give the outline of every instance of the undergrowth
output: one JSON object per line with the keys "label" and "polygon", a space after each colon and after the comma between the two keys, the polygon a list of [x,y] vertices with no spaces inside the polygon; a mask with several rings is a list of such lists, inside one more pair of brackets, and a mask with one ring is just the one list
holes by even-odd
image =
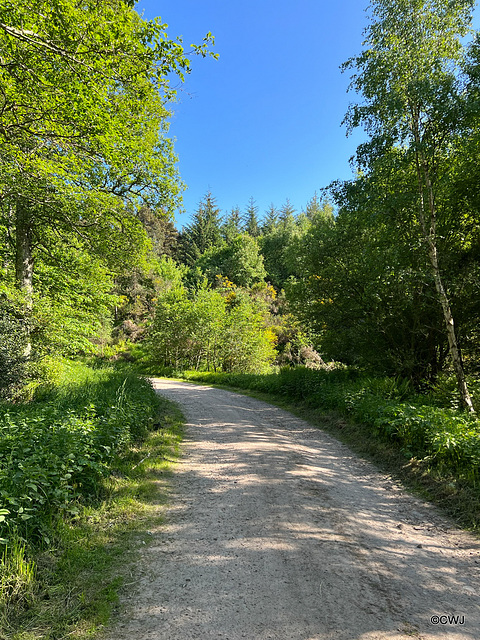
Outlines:
{"label": "undergrowth", "polygon": [[115,605],[125,566],[125,554],[144,542],[148,527],[159,521],[158,504],[167,498],[165,480],[170,462],[175,458],[180,440],[182,417],[172,404],[157,395],[148,382],[131,373],[116,371],[109,367],[93,369],[79,362],[66,365],[60,383],[38,391],[34,400],[24,404],[0,406],[0,528],[2,539],[0,569],[0,639],[5,640],[59,639],[69,635],[85,639],[106,623]]}

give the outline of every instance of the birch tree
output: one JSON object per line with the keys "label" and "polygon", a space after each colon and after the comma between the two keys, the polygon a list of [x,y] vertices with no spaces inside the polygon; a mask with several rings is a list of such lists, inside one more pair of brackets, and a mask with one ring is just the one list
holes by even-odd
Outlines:
{"label": "birch tree", "polygon": [[439,254],[437,225],[439,212],[437,198],[438,185],[442,177],[439,170],[450,152],[452,139],[459,134],[461,126],[461,67],[464,51],[461,40],[470,30],[474,0],[375,0],[370,4],[372,22],[366,30],[363,53],[347,61],[342,68],[353,70],[351,86],[364,100],[351,106],[345,119],[349,131],[363,125],[371,140],[359,147],[356,157],[360,168],[367,172],[396,146],[403,155],[404,162],[412,167],[416,182],[416,210],[411,211],[411,219],[417,225],[435,284],[436,293],[443,315],[451,357],[462,402],[466,410],[474,411],[466,381],[449,298],[444,282]]}

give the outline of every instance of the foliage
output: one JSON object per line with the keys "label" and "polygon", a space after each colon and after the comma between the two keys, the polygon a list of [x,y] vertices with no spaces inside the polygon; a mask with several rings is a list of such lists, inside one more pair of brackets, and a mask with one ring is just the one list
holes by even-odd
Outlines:
{"label": "foliage", "polygon": [[179,252],[181,261],[188,266],[193,266],[198,259],[208,250],[222,245],[220,218],[220,211],[217,206],[215,199],[209,191],[199,204],[197,210],[193,215],[191,224],[186,227],[179,236]]}
{"label": "foliage", "polygon": [[14,307],[10,304],[0,300],[0,398],[7,397],[22,381],[26,374],[26,365],[25,350],[27,342],[28,329],[25,326],[25,321],[16,317]]}
{"label": "foliage", "polygon": [[258,217],[258,208],[253,197],[251,197],[243,217],[244,221],[244,229],[247,234],[253,238],[257,238],[260,234],[260,227]]}
{"label": "foliage", "polygon": [[31,338],[37,358],[46,354],[71,355],[79,353],[92,353],[95,349],[92,339],[99,334],[103,320],[109,317],[118,299],[113,290],[113,281],[110,270],[102,259],[91,254],[82,243],[73,238],[68,244],[58,242],[39,262],[34,276],[35,290],[33,301]]}
{"label": "foliage", "polygon": [[[101,498],[77,503],[78,513],[73,517],[64,517],[53,510],[52,517],[51,545],[32,545],[32,540],[23,540],[17,535],[9,535],[9,542],[2,550],[0,561],[0,636],[7,638],[56,638],[73,636],[84,639],[90,638],[105,627],[118,601],[118,592],[123,582],[129,580],[128,565],[138,545],[148,543],[147,530],[158,524],[158,505],[166,496],[160,485],[176,456],[184,420],[179,411],[165,398],[131,388],[129,394],[143,406],[150,405],[155,415],[155,431],[150,431],[144,441],[135,440],[122,455],[114,460],[109,476],[102,479]],[[58,362],[59,378],[55,384],[56,394],[67,407],[68,399],[62,391],[63,383],[69,379],[74,384],[83,380],[86,388],[97,379],[99,370],[93,371],[80,364]],[[115,395],[109,399],[111,404],[115,404]]]}
{"label": "foliage", "polygon": [[259,252],[259,246],[255,238],[248,234],[244,233],[231,238],[227,245],[209,249],[196,261],[195,266],[200,268],[209,278],[210,283],[214,283],[217,275],[222,275],[238,286],[247,288],[264,279],[266,275],[262,256]]}
{"label": "foliage", "polygon": [[[181,182],[178,175],[172,141],[167,137],[169,104],[177,92],[169,86],[173,77],[183,80],[191,65],[181,41],[168,38],[165,25],[158,20],[144,21],[128,2],[113,0],[103,2],[68,0],[53,3],[34,0],[28,3],[4,2],[0,8],[0,29],[2,101],[0,135],[0,250],[6,277],[24,293],[23,316],[31,335],[34,358],[45,349],[63,353],[89,349],[89,339],[103,324],[115,305],[115,297],[110,295],[113,274],[123,274],[127,266],[144,262],[149,249],[146,230],[158,250],[160,230],[151,218],[167,218],[180,203]],[[193,47],[192,53],[206,55],[211,36],[207,35],[202,45]],[[161,251],[168,245],[169,228],[165,225]]]}
{"label": "foliage", "polygon": [[148,335],[147,342],[152,361],[163,367],[172,367],[176,370],[190,368],[213,370],[219,369],[241,371],[262,371],[268,368],[274,357],[273,345],[275,336],[265,325],[263,306],[243,290],[238,288],[227,279],[223,279],[221,288],[211,289],[205,284],[196,291],[190,294],[184,286],[178,286],[164,292],[159,297],[154,320]]}
{"label": "foliage", "polygon": [[267,272],[267,278],[278,291],[286,287],[289,278],[298,276],[302,266],[299,260],[305,237],[311,227],[333,219],[333,210],[329,203],[321,201],[315,196],[307,203],[306,212],[295,216],[295,211],[288,200],[278,211],[271,205],[262,228],[263,232],[259,241]]}
{"label": "foliage", "polygon": [[[8,144],[12,159],[25,157],[29,175],[25,177],[33,194],[39,196],[47,186],[42,180],[36,192],[31,178],[47,177],[47,166],[56,167],[49,178],[57,177],[56,188],[66,190],[73,196],[83,180],[119,193],[123,190],[148,188],[148,179],[156,180],[156,186],[170,189],[163,194],[170,202],[176,193],[171,164],[171,145],[162,135],[165,131],[166,103],[176,93],[170,86],[172,74],[182,79],[191,67],[181,42],[169,40],[164,25],[159,20],[145,21],[126,3],[120,0],[79,4],[73,0],[53,4],[40,0],[27,4],[6,2],[0,11],[1,23],[0,36],[5,57],[1,72],[5,104],[2,114],[2,138]],[[206,46],[193,46],[196,52],[206,55]],[[209,34],[204,43],[212,41]],[[66,169],[69,173],[66,184]]]}
{"label": "foliage", "polygon": [[[477,338],[479,322],[477,262],[479,228],[478,201],[472,181],[478,175],[474,159],[478,151],[478,103],[476,43],[465,47],[460,39],[467,34],[472,3],[467,0],[447,4],[428,0],[399,2],[378,0],[371,3],[371,23],[366,31],[364,51],[343,66],[352,72],[352,87],[362,98],[350,107],[345,120],[349,130],[363,125],[370,138],[358,148],[355,161],[358,171],[354,180],[332,183],[330,190],[339,209],[335,217],[318,217],[318,213],[299,242],[291,244],[291,277],[285,285],[287,297],[298,318],[316,335],[315,346],[328,358],[342,361],[376,373],[410,378],[419,389],[434,384],[438,376],[454,364],[459,380],[463,376],[458,364],[475,373],[478,366]],[[307,217],[319,207],[313,199],[307,208]],[[469,54],[469,67],[464,68],[465,53]]]}
{"label": "foliage", "polygon": [[70,371],[71,381],[45,391],[32,403],[0,406],[0,497],[3,508],[8,510],[5,521],[0,524],[2,538],[20,536],[31,544],[50,543],[53,524],[58,517],[76,515],[79,511],[79,505],[87,503],[102,493],[102,478],[108,475],[111,463],[125,451],[130,442],[143,438],[156,421],[156,397],[148,383],[130,374],[120,374],[111,369],[92,370],[76,364]]}
{"label": "foliage", "polygon": [[171,219],[169,219],[168,213],[164,211],[157,213],[147,206],[139,208],[138,217],[146,231],[152,245],[153,252],[157,257],[166,256],[172,257],[176,253],[177,249],[178,233]]}
{"label": "foliage", "polygon": [[[290,282],[287,288],[288,297],[296,312],[319,337],[322,352],[327,358],[361,366],[372,371],[410,378],[418,384],[423,380],[434,380],[445,364],[448,348],[434,294],[434,285],[425,264],[425,259],[414,230],[407,224],[393,226],[384,216],[384,197],[377,203],[369,179],[366,183],[359,178],[354,184],[344,185],[337,196],[342,206],[335,220],[325,220],[312,226],[297,249],[300,276]],[[392,196],[389,206],[393,208],[402,204]],[[403,184],[400,180],[397,188],[401,194]]]}
{"label": "foliage", "polygon": [[235,371],[247,373],[261,373],[269,370],[275,356],[274,346],[276,341],[275,334],[270,328],[266,327],[264,314],[254,299],[241,290],[237,290],[229,301],[229,309],[223,329],[222,338],[222,370],[227,371]]}
{"label": "foliage", "polygon": [[304,324],[299,321],[297,317],[290,313],[283,313],[276,318],[277,322],[272,327],[276,337],[276,349],[277,353],[275,364],[279,367],[304,365],[310,368],[319,368],[326,366],[318,352],[312,346],[312,341],[311,337],[306,330]]}
{"label": "foliage", "polygon": [[242,232],[241,215],[240,208],[237,206],[232,208],[228,215],[224,219],[221,228],[222,236],[227,244],[234,238],[238,236]]}
{"label": "foliage", "polygon": [[115,325],[113,331],[113,335],[117,344],[126,338],[133,343],[143,339],[145,331],[150,324],[153,316],[158,295],[162,292],[181,284],[187,270],[185,267],[177,265],[172,258],[164,254],[159,258],[152,256],[150,261],[144,267],[140,265],[134,268],[128,268],[116,277],[115,290],[119,297],[119,302],[115,309]]}
{"label": "foliage", "polygon": [[[392,151],[398,161],[394,171],[402,170],[411,180],[406,186],[411,199],[408,215],[402,210],[403,217],[416,229],[443,320],[451,362],[457,378],[459,394],[465,407],[473,411],[472,401],[467,387],[452,307],[443,269],[439,240],[443,237],[437,225],[443,216],[451,214],[442,199],[442,189],[448,178],[454,140],[461,138],[470,127],[464,122],[462,69],[464,58],[463,39],[471,29],[474,0],[457,0],[446,3],[435,0],[374,0],[371,5],[373,19],[365,34],[364,51],[344,64],[344,69],[353,69],[351,86],[361,97],[361,102],[350,107],[345,120],[350,130],[363,125],[371,139],[360,146],[357,152],[357,161],[361,169],[375,178],[380,168],[383,175],[392,170]],[[443,250],[452,251],[448,243],[444,243]]]}
{"label": "foliage", "polygon": [[268,279],[275,288],[279,291],[283,288],[288,277],[292,275],[291,266],[288,259],[288,251],[294,240],[297,231],[292,207],[288,202],[282,209],[276,222],[273,217],[268,227],[260,238],[261,251],[263,256]]}

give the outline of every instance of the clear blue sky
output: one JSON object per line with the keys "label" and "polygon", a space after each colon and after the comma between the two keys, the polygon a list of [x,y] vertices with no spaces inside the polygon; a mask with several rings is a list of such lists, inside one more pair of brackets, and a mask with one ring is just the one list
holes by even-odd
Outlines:
{"label": "clear blue sky", "polygon": [[347,94],[348,75],[340,72],[339,65],[361,50],[362,32],[367,23],[365,10],[369,0],[342,0],[338,2],[314,0],[141,0],[135,8],[147,18],[160,17],[168,26],[169,37],[183,36],[184,44],[199,43],[209,30],[216,38],[214,49],[220,60],[192,58],[192,71],[179,94],[180,102],[174,106],[170,134],[175,138],[181,176],[188,187],[184,195],[185,213],[176,216],[177,227],[185,225],[205,193],[210,190],[224,214],[237,205],[244,211],[250,198],[254,197],[261,217],[272,201],[279,208],[288,198],[298,212],[315,193],[336,179],[349,179],[352,175],[349,161],[361,139],[360,131],[348,138],[341,121],[354,94]]}

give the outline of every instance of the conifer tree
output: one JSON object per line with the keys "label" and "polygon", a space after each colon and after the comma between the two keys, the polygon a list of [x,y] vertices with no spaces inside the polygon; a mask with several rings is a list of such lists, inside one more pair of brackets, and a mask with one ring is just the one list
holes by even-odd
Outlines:
{"label": "conifer tree", "polygon": [[271,203],[265,214],[261,229],[263,234],[267,233],[273,230],[277,226],[278,222],[278,212],[273,203]]}
{"label": "conifer tree", "polygon": [[286,228],[293,224],[295,220],[295,213],[296,213],[295,209],[288,198],[287,198],[284,204],[280,209],[279,216],[279,220],[283,227]]}
{"label": "conifer tree", "polygon": [[258,217],[258,206],[256,206],[255,201],[253,197],[251,197],[247,206],[244,218],[245,222],[244,227],[245,232],[256,239],[260,234],[260,227]]}
{"label": "conifer tree", "polygon": [[242,225],[240,208],[237,206],[232,208],[230,212],[226,217],[222,226],[222,233],[223,237],[227,243],[241,233],[241,229]]}
{"label": "conifer tree", "polygon": [[217,207],[216,200],[209,190],[200,203],[193,217],[192,223],[186,227],[180,236],[181,250],[182,261],[186,264],[192,266],[200,256],[201,256],[210,248],[222,245],[221,222],[220,209]]}

